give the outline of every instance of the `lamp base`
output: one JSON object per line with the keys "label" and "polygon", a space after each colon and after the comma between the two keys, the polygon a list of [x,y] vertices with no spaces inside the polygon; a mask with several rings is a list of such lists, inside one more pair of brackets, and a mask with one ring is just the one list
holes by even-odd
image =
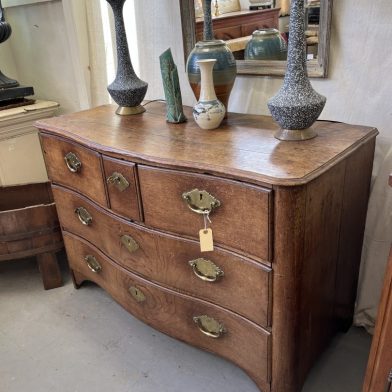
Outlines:
{"label": "lamp base", "polygon": [[8,88],[0,88],[0,102],[13,100],[16,99],[21,99],[27,96],[29,96],[34,95],[34,91],[33,87],[19,86],[18,87]]}
{"label": "lamp base", "polygon": [[119,106],[115,113],[118,115],[124,116],[131,115],[135,115],[140,114],[146,111],[146,110],[143,105],[139,105],[135,107],[127,107]]}
{"label": "lamp base", "polygon": [[317,132],[312,128],[310,126],[310,128],[299,130],[280,129],[279,131],[274,134],[275,138],[276,138],[283,141],[302,141],[311,139],[317,136]]}

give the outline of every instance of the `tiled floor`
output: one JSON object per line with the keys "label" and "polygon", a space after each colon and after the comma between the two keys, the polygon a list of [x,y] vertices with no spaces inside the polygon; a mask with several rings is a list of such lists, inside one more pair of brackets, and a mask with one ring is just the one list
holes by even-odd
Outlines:
{"label": "tiled floor", "polygon": [[[220,358],[176,341],[150,328],[129,315],[102,290],[93,284],[85,284],[78,292],[74,289],[64,266],[65,285],[61,288],[48,291],[43,290],[38,271],[34,260],[0,263],[0,392],[108,392],[224,392],[258,392],[256,386],[239,368]],[[338,336],[311,372],[304,388],[303,392],[360,392],[371,341],[371,337],[364,330],[352,328],[348,334]]]}

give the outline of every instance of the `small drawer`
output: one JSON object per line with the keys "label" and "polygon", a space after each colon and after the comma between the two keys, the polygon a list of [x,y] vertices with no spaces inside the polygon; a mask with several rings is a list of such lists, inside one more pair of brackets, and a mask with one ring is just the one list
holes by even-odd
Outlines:
{"label": "small drawer", "polygon": [[[54,186],[53,191],[62,227],[67,231],[82,237],[100,248],[104,253],[129,270],[172,288],[219,305],[235,312],[262,326],[270,325],[271,270],[256,262],[218,248],[207,254],[201,254],[198,242],[159,233],[119,219],[71,191]],[[88,224],[84,224],[74,211],[79,208],[85,209],[82,217]]]}
{"label": "small drawer", "polygon": [[101,205],[106,207],[108,205],[106,195],[101,164],[101,159],[99,154],[91,150],[85,148],[75,143],[69,142],[62,139],[40,133],[43,152],[49,178],[52,182],[67,186],[84,194]]}
{"label": "small drawer", "polygon": [[132,220],[141,221],[142,219],[140,212],[136,177],[135,172],[135,164],[103,156],[104,170],[111,210],[116,213]]}
{"label": "small drawer", "polygon": [[70,267],[74,270],[76,281],[79,285],[84,280],[94,281],[106,290],[128,311],[139,319],[151,326],[171,336],[195,346],[217,354],[230,360],[245,370],[263,390],[267,390],[270,379],[269,369],[270,359],[270,334],[265,330],[241,317],[219,307],[165,288],[150,282],[127,271],[118,266],[95,248],[87,243],[65,232],[64,237]]}
{"label": "small drawer", "polygon": [[[191,210],[190,205],[210,203],[209,193],[216,201],[210,202],[215,206],[210,214],[211,226],[215,243],[228,247],[247,256],[267,261],[271,259],[271,234],[270,227],[271,221],[272,191],[264,188],[211,176],[140,166],[138,168],[141,195],[146,225],[182,235],[198,238],[199,230],[205,227],[202,211],[197,206]],[[192,195],[188,197],[190,191],[196,191]],[[199,196],[196,190],[203,191]]]}

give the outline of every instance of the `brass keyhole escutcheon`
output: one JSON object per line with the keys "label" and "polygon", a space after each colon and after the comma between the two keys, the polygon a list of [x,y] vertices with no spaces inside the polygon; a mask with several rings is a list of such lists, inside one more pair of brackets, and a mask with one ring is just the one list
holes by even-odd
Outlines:
{"label": "brass keyhole escutcheon", "polygon": [[132,297],[139,303],[145,302],[146,298],[143,292],[138,288],[134,286],[130,286],[132,287],[129,287],[129,291]]}
{"label": "brass keyhole escutcheon", "polygon": [[130,253],[132,253],[139,249],[139,245],[138,244],[131,236],[127,235],[123,235],[122,237],[121,235],[121,241],[122,243]]}
{"label": "brass keyhole escutcheon", "polygon": [[195,189],[188,192],[183,192],[182,197],[186,202],[189,208],[194,212],[205,215],[221,205],[220,201],[213,196],[205,190],[200,191],[199,189]]}
{"label": "brass keyhole escutcheon", "polygon": [[120,192],[122,192],[127,189],[130,185],[128,181],[122,174],[118,172],[114,172],[112,175],[107,178],[107,183],[115,185]]}
{"label": "brass keyhole escutcheon", "polygon": [[67,166],[70,172],[71,171],[72,173],[76,173],[80,171],[82,166],[82,164],[78,157],[77,157],[75,153],[71,152],[67,153],[64,158]]}

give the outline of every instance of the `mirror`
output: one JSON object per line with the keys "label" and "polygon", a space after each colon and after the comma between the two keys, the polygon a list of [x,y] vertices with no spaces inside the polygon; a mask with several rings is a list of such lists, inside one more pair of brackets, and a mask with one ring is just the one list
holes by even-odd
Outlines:
{"label": "mirror", "polygon": [[[219,10],[219,1],[223,4],[228,2],[227,0],[213,0],[212,5],[212,16],[215,38],[224,39],[232,50],[237,60],[237,74],[250,75],[284,76],[286,68],[286,60],[254,60],[244,59],[244,50],[254,30],[262,28],[273,27],[279,29],[283,36],[288,32],[288,16],[279,16],[287,6],[284,0],[270,1],[270,7],[250,12],[249,7],[252,3],[268,3],[268,1],[238,0],[238,4],[246,3],[248,7],[240,11],[225,5],[223,9]],[[310,15],[307,19],[308,55],[307,65],[309,77],[316,77],[323,78],[327,77],[330,34],[332,11],[332,0],[307,1],[311,4],[319,6],[319,13],[314,20]],[[185,61],[197,42],[202,39],[203,20],[200,8],[201,0],[180,0]],[[274,7],[275,4],[282,7]]]}

